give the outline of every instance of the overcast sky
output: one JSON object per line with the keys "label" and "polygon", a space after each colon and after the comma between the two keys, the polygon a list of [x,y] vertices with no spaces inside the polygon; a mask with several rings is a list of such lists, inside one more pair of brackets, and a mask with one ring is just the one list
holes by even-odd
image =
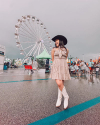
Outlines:
{"label": "overcast sky", "polygon": [[69,49],[69,55],[83,59],[83,53],[84,55],[84,59],[87,61],[95,56],[97,57],[100,53],[100,0],[0,0],[0,44],[5,46],[6,48],[6,56],[10,58],[14,58],[21,57],[23,56],[18,53],[20,53],[17,47],[16,46],[16,42],[14,36],[15,28],[15,24],[16,24],[18,19],[25,15],[32,15],[37,17],[43,21],[47,28],[51,38],[58,34],[61,35],[59,34],[66,36],[68,40],[67,48]]}

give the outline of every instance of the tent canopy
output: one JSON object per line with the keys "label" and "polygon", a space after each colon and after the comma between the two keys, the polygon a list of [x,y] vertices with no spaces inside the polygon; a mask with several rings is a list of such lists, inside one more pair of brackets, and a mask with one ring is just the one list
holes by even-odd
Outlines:
{"label": "tent canopy", "polygon": [[40,55],[36,56],[37,59],[50,59],[51,57],[46,51],[45,49]]}

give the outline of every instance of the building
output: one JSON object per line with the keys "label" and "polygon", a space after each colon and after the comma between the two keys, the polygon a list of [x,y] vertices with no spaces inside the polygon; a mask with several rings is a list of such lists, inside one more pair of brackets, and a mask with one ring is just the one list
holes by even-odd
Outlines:
{"label": "building", "polygon": [[5,46],[1,45],[0,46],[0,71],[2,71],[4,66],[4,62],[5,54]]}

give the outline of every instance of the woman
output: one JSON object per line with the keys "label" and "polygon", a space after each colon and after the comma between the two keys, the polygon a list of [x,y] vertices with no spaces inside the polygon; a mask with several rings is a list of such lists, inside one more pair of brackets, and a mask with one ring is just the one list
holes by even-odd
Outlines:
{"label": "woman", "polygon": [[58,35],[59,36],[55,36],[52,40],[55,42],[55,46],[52,50],[51,53],[53,64],[52,63],[50,78],[55,79],[58,86],[58,98],[56,103],[56,107],[58,107],[61,105],[62,97],[63,94],[64,98],[64,109],[67,109],[68,105],[68,101],[69,97],[66,91],[66,89],[64,85],[64,80],[67,80],[72,79],[70,77],[68,65],[66,60],[68,56],[69,50],[65,48],[67,47],[63,46],[67,44],[67,40],[64,36]]}

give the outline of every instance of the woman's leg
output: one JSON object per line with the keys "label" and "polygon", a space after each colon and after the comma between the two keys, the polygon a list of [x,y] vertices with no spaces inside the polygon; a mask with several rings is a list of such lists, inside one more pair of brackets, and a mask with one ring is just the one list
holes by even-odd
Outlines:
{"label": "woman's leg", "polygon": [[[68,96],[65,86],[64,86],[64,80],[56,80],[56,83],[57,83],[59,90],[58,92],[58,99],[57,99],[56,107],[59,107],[60,105],[59,104],[61,104],[61,99],[62,97],[61,97],[61,93],[64,96],[64,109],[67,109],[68,106],[68,99],[69,99],[69,96]],[[61,98],[60,98],[61,97]]]}
{"label": "woman's leg", "polygon": [[63,84],[62,80],[56,80],[56,82],[58,86],[58,96],[56,104],[56,107],[59,107],[61,104],[62,98],[62,94]]}
{"label": "woman's leg", "polygon": [[65,80],[60,80],[56,79],[56,82],[60,90],[62,91],[62,90],[64,86],[63,81]]}

